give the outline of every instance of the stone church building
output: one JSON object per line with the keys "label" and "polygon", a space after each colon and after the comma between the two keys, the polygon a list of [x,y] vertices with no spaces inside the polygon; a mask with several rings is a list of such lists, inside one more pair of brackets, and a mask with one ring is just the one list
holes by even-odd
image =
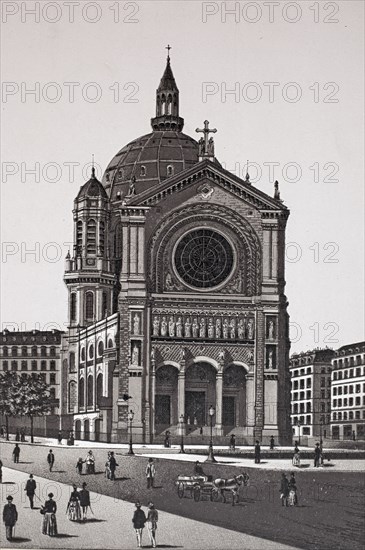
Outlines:
{"label": "stone church building", "polygon": [[[183,133],[184,119],[180,117],[179,94],[168,56],[165,70],[156,93],[156,112],[151,121],[152,132],[137,138],[121,149],[110,162],[100,183],[92,170],[91,179],[82,186],[74,202],[74,248],[67,256],[64,280],[67,286],[69,299],[69,329],[63,345],[63,411],[71,415],[76,438],[125,443],[132,428],[134,441],[153,442],[168,429],[172,435],[183,432],[197,438],[210,433],[209,407],[214,407],[213,436],[217,442],[233,432],[239,440],[252,444],[256,438],[267,443],[272,434],[280,444],[291,441],[288,316],[284,274],[285,230],[289,212],[280,199],[277,181],[272,198],[250,184],[249,174],[244,181],[222,168],[214,153],[213,130],[207,120],[198,131],[199,142]],[[134,412],[133,423],[127,418],[130,410]]]}

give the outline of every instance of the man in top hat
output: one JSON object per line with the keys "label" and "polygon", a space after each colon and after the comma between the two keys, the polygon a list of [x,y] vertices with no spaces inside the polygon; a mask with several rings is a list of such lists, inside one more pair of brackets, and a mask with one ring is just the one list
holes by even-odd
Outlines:
{"label": "man in top hat", "polygon": [[33,478],[33,474],[30,474],[29,478],[26,483],[25,490],[29,499],[30,503],[30,508],[33,509],[34,507],[34,498],[36,487],[36,482]]}
{"label": "man in top hat", "polygon": [[6,537],[8,541],[12,541],[13,533],[13,529],[18,519],[18,515],[16,507],[13,503],[13,498],[10,494],[7,498],[8,503],[4,506],[3,513],[3,521],[5,525],[6,531]]}
{"label": "man in top hat", "polygon": [[79,493],[80,507],[81,505],[83,516],[83,521],[87,521],[87,512],[88,508],[90,505],[90,494],[88,490],[86,489],[87,483],[83,481],[82,485],[82,489]]}

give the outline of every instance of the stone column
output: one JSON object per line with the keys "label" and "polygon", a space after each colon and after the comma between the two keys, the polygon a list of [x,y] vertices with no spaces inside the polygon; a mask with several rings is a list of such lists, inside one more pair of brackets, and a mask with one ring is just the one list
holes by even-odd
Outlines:
{"label": "stone column", "polygon": [[150,425],[151,435],[154,436],[155,434],[155,406],[156,384],[156,363],[155,358],[153,350],[150,357],[151,373],[151,401],[150,399],[151,407],[150,411],[151,415],[150,420]]}
{"label": "stone column", "polygon": [[185,360],[182,360],[180,364],[180,370],[178,374],[178,422],[180,422],[180,418],[182,414],[185,418]]}
{"label": "stone column", "polygon": [[222,420],[223,396],[223,370],[218,370],[216,378],[216,414],[215,431],[215,435],[223,435]]}
{"label": "stone column", "polygon": [[262,437],[262,432],[264,424],[264,365],[265,355],[264,351],[265,341],[265,336],[264,315],[262,311],[257,311],[256,326],[256,362],[255,377],[256,381],[255,404],[255,420],[254,437],[260,441]]}

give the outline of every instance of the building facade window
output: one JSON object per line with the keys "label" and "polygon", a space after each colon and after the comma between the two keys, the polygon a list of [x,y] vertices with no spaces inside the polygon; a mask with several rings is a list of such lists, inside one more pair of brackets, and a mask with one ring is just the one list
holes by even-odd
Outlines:
{"label": "building facade window", "polygon": [[33,360],[31,363],[31,367],[32,371],[36,371],[37,369],[37,361]]}
{"label": "building facade window", "polygon": [[94,219],[90,219],[87,223],[87,254],[90,255],[96,255],[96,223]]}
{"label": "building facade window", "polygon": [[52,371],[56,370],[56,362],[53,360],[51,360],[50,363],[50,370]]}
{"label": "building facade window", "polygon": [[71,322],[74,321],[76,321],[76,293],[71,293],[70,300],[70,318]]}
{"label": "building facade window", "polygon": [[86,293],[85,302],[86,302],[85,309],[85,313],[86,319],[91,320],[93,319],[94,315],[94,296],[93,292],[88,292]]}

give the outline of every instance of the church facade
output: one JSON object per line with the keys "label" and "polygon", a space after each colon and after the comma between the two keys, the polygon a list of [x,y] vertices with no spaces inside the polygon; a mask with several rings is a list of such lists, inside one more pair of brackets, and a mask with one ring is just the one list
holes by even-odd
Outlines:
{"label": "church facade", "polygon": [[198,141],[183,133],[184,121],[179,112],[179,94],[168,55],[166,68],[156,93],[156,112],[151,121],[152,132],[136,139],[120,150],[105,170],[102,182],[98,182],[93,169],[91,179],[82,186],[74,202],[74,248],[66,259],[65,280],[69,298],[69,328],[63,348],[65,378],[63,408],[72,418],[76,438],[117,442],[125,442],[131,429],[135,441],[152,442],[168,429],[172,433],[189,433],[191,437],[210,432],[209,408],[213,407],[213,434],[217,441],[231,433],[251,444],[257,439],[266,443],[272,435],[281,444],[291,442],[288,315],[285,288],[285,230],[289,211],[282,203],[276,182],[273,198],[251,185],[248,173],[244,181],[223,169],[214,153],[213,131],[206,120]]}

